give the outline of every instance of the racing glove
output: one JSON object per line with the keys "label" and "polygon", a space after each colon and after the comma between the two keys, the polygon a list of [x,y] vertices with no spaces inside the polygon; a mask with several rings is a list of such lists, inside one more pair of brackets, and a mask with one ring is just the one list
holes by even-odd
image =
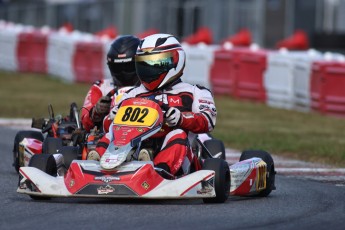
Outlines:
{"label": "racing glove", "polygon": [[174,107],[172,107],[168,109],[168,110],[165,114],[165,120],[166,124],[170,127],[174,127],[178,125],[181,118],[181,114],[180,110]]}
{"label": "racing glove", "polygon": [[101,97],[93,108],[92,111],[91,119],[95,122],[100,122],[103,120],[104,116],[108,114],[110,111],[111,102],[111,98],[108,96],[105,96]]}

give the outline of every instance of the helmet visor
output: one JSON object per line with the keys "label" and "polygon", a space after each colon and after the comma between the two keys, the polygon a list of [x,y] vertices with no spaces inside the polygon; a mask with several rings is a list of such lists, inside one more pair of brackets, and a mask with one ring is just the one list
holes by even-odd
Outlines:
{"label": "helmet visor", "polygon": [[136,69],[138,75],[141,81],[142,81],[146,83],[150,83],[156,80],[160,77],[161,74],[166,73],[172,68],[175,68],[174,60],[171,52],[164,52],[166,53],[153,54],[145,55],[139,55],[135,57]]}
{"label": "helmet visor", "polygon": [[120,63],[109,63],[108,61],[108,66],[110,71],[112,75],[112,76],[119,75],[123,73],[131,73],[135,72],[135,64],[132,60],[132,62]]}

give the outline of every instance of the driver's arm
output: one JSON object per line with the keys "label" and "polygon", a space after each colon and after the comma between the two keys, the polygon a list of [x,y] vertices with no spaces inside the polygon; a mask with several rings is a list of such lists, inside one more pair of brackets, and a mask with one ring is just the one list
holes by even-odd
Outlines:
{"label": "driver's arm", "polygon": [[209,132],[213,130],[216,122],[216,117],[217,113],[214,100],[211,92],[206,88],[195,85],[193,95],[194,98],[191,112],[181,112],[181,118],[179,126],[183,129],[197,133],[204,133]]}

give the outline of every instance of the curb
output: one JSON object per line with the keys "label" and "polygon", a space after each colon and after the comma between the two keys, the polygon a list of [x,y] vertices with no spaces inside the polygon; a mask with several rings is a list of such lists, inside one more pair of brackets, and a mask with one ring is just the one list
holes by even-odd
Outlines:
{"label": "curb", "polygon": [[26,126],[31,127],[31,125],[32,119],[17,118],[11,119],[13,118],[0,118],[0,126]]}

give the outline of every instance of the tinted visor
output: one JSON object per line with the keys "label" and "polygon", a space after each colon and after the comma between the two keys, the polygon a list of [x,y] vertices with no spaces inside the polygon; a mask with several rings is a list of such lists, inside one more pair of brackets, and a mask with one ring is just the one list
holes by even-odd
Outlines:
{"label": "tinted visor", "polygon": [[132,60],[131,62],[117,63],[112,63],[108,62],[108,66],[112,75],[114,76],[123,73],[130,73],[135,72],[135,64]]}
{"label": "tinted visor", "polygon": [[165,52],[167,53],[151,54],[147,55],[147,54],[140,56],[136,56],[135,59],[136,70],[139,77],[141,81],[148,83],[150,83],[156,80],[160,77],[161,74],[166,73],[172,68],[175,68],[175,66],[172,54],[169,52]]}
{"label": "tinted visor", "polygon": [[114,81],[114,84],[120,87],[127,86],[133,86],[138,84],[139,80],[137,76],[136,77],[135,64],[133,60],[132,62],[122,63],[109,63],[108,61],[108,66]]}

